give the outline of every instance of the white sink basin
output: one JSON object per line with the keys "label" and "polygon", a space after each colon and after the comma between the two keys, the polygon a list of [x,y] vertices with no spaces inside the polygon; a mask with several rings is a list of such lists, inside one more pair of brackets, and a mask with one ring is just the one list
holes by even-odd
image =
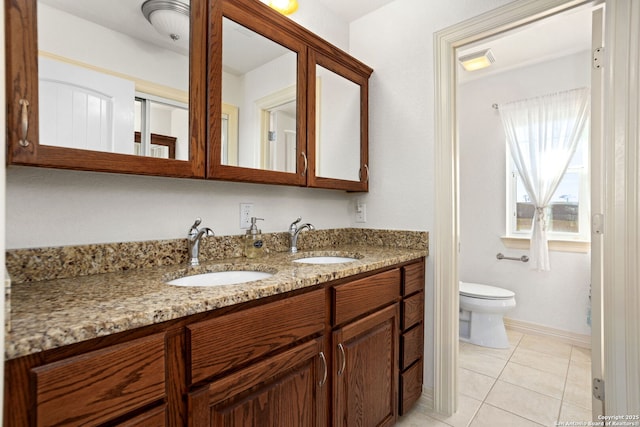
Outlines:
{"label": "white sink basin", "polygon": [[314,256],[312,257],[307,257],[294,260],[292,261],[297,263],[316,264],[330,264],[345,263],[352,262],[358,259],[350,257],[332,256]]}
{"label": "white sink basin", "polygon": [[213,272],[189,276],[187,276],[166,282],[168,284],[178,286],[185,286],[206,287],[244,283],[264,279],[273,276],[272,273],[257,271],[224,271],[220,272]]}

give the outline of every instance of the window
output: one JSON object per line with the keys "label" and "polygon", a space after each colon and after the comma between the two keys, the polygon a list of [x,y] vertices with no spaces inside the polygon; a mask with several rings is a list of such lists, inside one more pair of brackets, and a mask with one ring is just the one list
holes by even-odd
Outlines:
{"label": "window", "polygon": [[[589,131],[585,130],[579,142],[575,153],[561,181],[552,198],[546,213],[547,217],[548,234],[549,240],[568,240],[589,241],[590,232],[589,219],[589,197],[590,193],[589,178]],[[507,143],[507,202],[507,237],[530,237],[534,207],[527,193],[509,152]]]}

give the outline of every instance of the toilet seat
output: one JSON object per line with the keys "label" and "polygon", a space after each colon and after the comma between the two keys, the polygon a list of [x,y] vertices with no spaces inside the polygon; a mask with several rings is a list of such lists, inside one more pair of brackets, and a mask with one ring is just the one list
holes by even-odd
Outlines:
{"label": "toilet seat", "polygon": [[506,289],[481,284],[464,282],[460,281],[460,285],[459,294],[463,296],[474,298],[490,300],[506,300],[514,297],[515,293]]}

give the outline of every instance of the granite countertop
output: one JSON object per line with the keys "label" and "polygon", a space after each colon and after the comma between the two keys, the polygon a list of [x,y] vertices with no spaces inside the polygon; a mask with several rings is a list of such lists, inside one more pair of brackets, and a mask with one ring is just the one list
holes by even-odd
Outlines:
{"label": "granite countertop", "polygon": [[[366,245],[340,245],[329,249],[317,248],[300,252],[294,255],[281,252],[271,253],[259,259],[236,257],[203,262],[199,267],[188,267],[182,264],[82,276],[13,284],[11,288],[11,329],[5,339],[5,356],[6,360],[78,342],[240,303],[303,288],[417,259],[428,254],[428,250]],[[166,285],[166,281],[188,275],[225,270],[255,270],[275,273],[267,279],[242,284],[211,287],[185,287]],[[310,264],[292,263],[293,259],[311,256],[339,255],[359,258],[353,262],[337,264]]]}

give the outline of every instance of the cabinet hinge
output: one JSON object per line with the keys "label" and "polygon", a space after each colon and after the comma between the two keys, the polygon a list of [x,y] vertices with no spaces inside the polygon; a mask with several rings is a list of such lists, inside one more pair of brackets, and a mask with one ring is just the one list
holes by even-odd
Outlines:
{"label": "cabinet hinge", "polygon": [[592,60],[593,68],[596,69],[601,69],[604,65],[604,47],[597,47],[593,52]]}
{"label": "cabinet hinge", "polygon": [[604,234],[604,218],[603,214],[594,214],[592,217],[592,225],[591,230],[593,234],[600,235]]}
{"label": "cabinet hinge", "polygon": [[604,380],[598,378],[594,378],[593,381],[593,390],[592,388],[593,397],[599,400],[604,401],[605,393],[605,385]]}

